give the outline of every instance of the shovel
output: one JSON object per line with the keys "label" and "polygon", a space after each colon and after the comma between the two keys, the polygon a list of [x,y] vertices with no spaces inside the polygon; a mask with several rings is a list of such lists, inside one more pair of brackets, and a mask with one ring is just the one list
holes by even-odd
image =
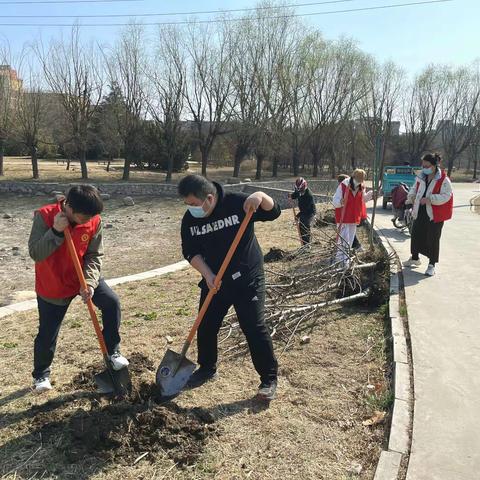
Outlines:
{"label": "shovel", "polygon": [[[188,381],[196,366],[197,365],[186,358],[186,354],[202,320],[215,294],[215,290],[210,290],[187,337],[180,354],[168,349],[163,358],[156,374],[156,382],[160,389],[163,397],[171,397],[176,395],[181,391]],[[219,270],[215,279],[215,287],[218,289],[224,274],[253,215],[253,209],[246,214]]]}
{"label": "shovel", "polygon": [[[94,378],[99,393],[106,394],[114,394],[120,396],[125,396],[131,389],[131,382],[129,373],[126,367],[119,370],[114,370],[111,362],[109,358],[107,349],[92,300],[88,299],[87,304],[90,315],[100,346],[103,356],[106,369],[105,371],[95,375]],[[74,246],[70,231],[67,227],[64,231],[66,243],[76,271],[82,290],[87,290],[88,287],[86,283],[81,264]]]}
{"label": "shovel", "polygon": [[295,224],[297,229],[297,231],[299,238],[301,246],[303,246],[303,242],[300,227],[299,220],[297,217],[295,205],[290,197],[287,197],[290,205],[292,208],[293,215]]}

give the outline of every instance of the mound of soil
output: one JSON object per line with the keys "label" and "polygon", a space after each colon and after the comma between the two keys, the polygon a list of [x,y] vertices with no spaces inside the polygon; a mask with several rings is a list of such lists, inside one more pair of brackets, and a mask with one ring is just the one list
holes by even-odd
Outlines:
{"label": "mound of soil", "polygon": [[322,212],[317,212],[315,226],[318,227],[324,227],[334,225],[336,224],[335,214],[335,210],[333,209],[329,209]]}
{"label": "mound of soil", "polygon": [[[90,392],[96,391],[96,388],[94,380],[94,375],[106,369],[103,363],[99,362],[99,363],[87,367],[76,375],[75,375],[70,383],[70,387],[75,390],[80,390]],[[129,357],[129,371],[133,381],[135,382],[134,378],[139,376],[145,372],[155,372],[155,365],[148,357],[143,354],[138,352],[134,352]]]}
{"label": "mound of soil", "polygon": [[273,247],[272,247],[268,253],[264,255],[264,261],[265,263],[269,263],[279,261],[283,259],[287,256],[287,252],[279,248]]}
{"label": "mound of soil", "polygon": [[124,402],[118,404],[110,405],[91,411],[77,410],[70,418],[66,427],[70,437],[70,448],[66,451],[69,461],[81,460],[85,455],[100,454],[130,464],[141,454],[148,452],[152,460],[157,452],[165,451],[172,460],[180,466],[193,464],[202,451],[207,437],[212,429],[204,420],[205,414],[201,418],[193,412],[188,412],[173,404],[165,405],[155,405],[151,407]]}
{"label": "mound of soil", "polygon": [[154,383],[140,383],[138,376],[147,371],[152,371],[154,367],[153,362],[144,355],[136,353],[130,356],[130,369],[133,385],[132,392],[128,397],[119,401],[102,399],[94,394],[95,386],[91,375],[98,372],[101,365],[90,366],[83,372],[75,377],[71,384],[71,388],[92,391],[88,402],[84,402],[80,408],[68,409],[59,401],[52,408],[48,407],[49,402],[36,409],[36,413],[31,426],[36,433],[41,435],[44,442],[51,442],[61,446],[57,449],[67,463],[81,462],[83,458],[95,456],[107,461],[114,461],[121,464],[132,464],[137,458],[146,453],[145,461],[154,461],[157,454],[166,454],[180,467],[193,464],[204,449],[208,436],[215,432],[214,418],[208,411],[198,408],[188,410],[162,398],[159,390]]}

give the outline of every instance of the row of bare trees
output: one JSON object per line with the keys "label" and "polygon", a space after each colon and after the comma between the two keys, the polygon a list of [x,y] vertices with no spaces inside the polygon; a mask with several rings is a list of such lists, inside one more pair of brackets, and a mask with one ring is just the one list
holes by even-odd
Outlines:
{"label": "row of bare trees", "polygon": [[[32,157],[33,176],[38,177],[37,152],[40,144],[55,144],[55,129],[61,130],[63,150],[69,148],[80,163],[83,179],[88,177],[87,151],[93,136],[99,137],[108,156],[124,155],[123,178],[129,179],[131,165],[139,164],[146,141],[145,128],[150,141],[160,144],[167,161],[167,181],[171,180],[172,172],[186,159],[188,148],[200,151],[202,173],[206,175],[212,151],[217,143],[227,138],[232,151],[233,175],[238,177],[243,160],[253,158],[256,162],[256,178],[262,178],[267,160],[275,177],[281,163],[289,165],[294,175],[298,175],[305,164],[311,164],[313,176],[361,165],[369,167],[378,149],[384,162],[386,150],[395,145],[402,158],[417,162],[423,151],[433,148],[443,150],[450,174],[460,155],[479,143],[480,135],[480,75],[478,66],[455,68],[429,66],[411,81],[395,63],[380,64],[363,52],[349,39],[327,40],[317,31],[308,28],[288,9],[273,18],[261,8],[238,22],[227,18],[212,24],[191,23],[183,26],[160,26],[153,37],[147,37],[142,25],[132,24],[121,31],[116,42],[108,47],[83,40],[79,26],[73,28],[69,38],[53,40],[46,45],[39,42],[25,50],[17,67],[25,82],[24,90],[13,92],[0,75],[0,176],[3,172],[2,151],[9,134],[18,137]],[[393,141],[393,121],[402,121],[403,135]],[[7,53],[3,52],[2,63],[7,63]],[[101,117],[108,108],[108,117]]]}

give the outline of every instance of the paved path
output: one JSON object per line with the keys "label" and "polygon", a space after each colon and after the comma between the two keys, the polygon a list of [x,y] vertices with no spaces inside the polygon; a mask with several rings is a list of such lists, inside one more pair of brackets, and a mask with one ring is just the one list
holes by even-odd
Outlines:
{"label": "paved path", "polygon": [[[186,268],[189,264],[186,260],[155,269],[135,274],[106,280],[106,283],[110,286],[114,286],[125,283],[142,280],[159,276],[162,276]],[[0,308],[0,318],[10,315],[17,312],[27,311],[37,307],[37,299],[32,299],[1,307]]]}
{"label": "paved path", "polygon": [[[423,275],[428,262],[423,256],[421,269],[404,269],[406,296],[413,353],[415,398],[412,448],[407,480],[471,480],[480,479],[480,212],[474,213],[469,205],[469,199],[480,192],[478,184],[454,184],[455,205],[453,219],[444,225],[440,249],[440,260],[435,277],[429,278]],[[396,250],[402,261],[409,257],[410,236],[395,229],[390,221],[391,212],[380,210],[376,222]]]}

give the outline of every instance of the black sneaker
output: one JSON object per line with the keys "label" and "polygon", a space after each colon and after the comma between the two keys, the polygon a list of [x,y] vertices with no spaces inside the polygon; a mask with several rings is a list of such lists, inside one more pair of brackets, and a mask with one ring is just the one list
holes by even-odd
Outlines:
{"label": "black sneaker", "polygon": [[266,382],[262,382],[259,387],[257,395],[257,398],[261,400],[271,401],[275,398],[277,386],[277,382],[276,380],[274,381]]}
{"label": "black sneaker", "polygon": [[216,370],[208,368],[199,367],[190,377],[187,383],[187,388],[195,388],[199,387],[205,383],[216,378],[217,374]]}

